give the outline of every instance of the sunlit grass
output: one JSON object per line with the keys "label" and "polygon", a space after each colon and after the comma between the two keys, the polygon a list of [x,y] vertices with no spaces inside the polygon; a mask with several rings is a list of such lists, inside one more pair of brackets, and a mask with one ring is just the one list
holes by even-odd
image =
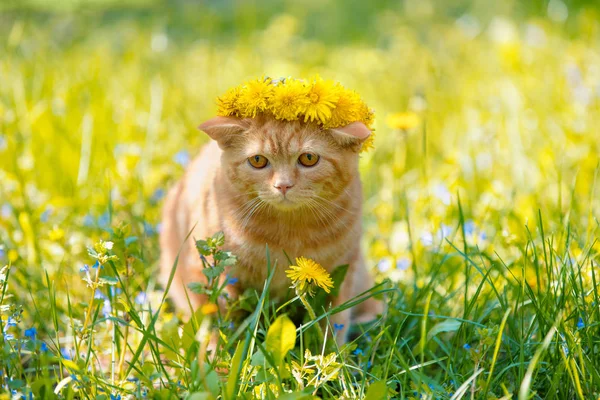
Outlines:
{"label": "sunlit grass", "polygon": [[[600,394],[598,237],[600,208],[597,180],[600,150],[599,21],[594,12],[583,10],[569,21],[569,32],[548,18],[478,18],[476,11],[451,19],[429,15],[422,25],[407,22],[407,14],[382,8],[377,14],[377,45],[348,41],[337,45],[306,38],[306,27],[316,22],[278,13],[262,28],[225,42],[178,36],[163,27],[160,16],[125,18],[88,28],[82,21],[64,15],[40,22],[23,15],[13,19],[0,38],[0,266],[8,265],[0,274],[0,399],[32,394],[37,398],[139,398],[273,398],[291,392],[290,398],[382,398],[385,392],[397,398],[597,398]],[[186,324],[171,308],[157,280],[159,214],[164,193],[207,139],[194,127],[215,114],[214,98],[230,87],[255,76],[312,76],[315,72],[355,89],[376,112],[376,148],[361,158],[365,196],[364,241],[368,262],[381,284],[373,290],[389,304],[380,321],[353,328],[356,340],[341,348],[321,333],[340,328],[305,319],[301,302],[273,305],[267,291],[246,293],[231,304],[231,316],[205,308]],[[209,338],[218,331],[218,356],[199,363]],[[330,310],[317,300],[311,306],[320,321],[358,301]],[[278,339],[277,331],[289,332],[290,322],[297,330],[294,344]]]}

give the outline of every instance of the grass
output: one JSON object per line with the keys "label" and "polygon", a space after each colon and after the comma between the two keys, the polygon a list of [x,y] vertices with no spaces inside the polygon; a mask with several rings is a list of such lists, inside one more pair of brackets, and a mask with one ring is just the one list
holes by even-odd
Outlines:
{"label": "grass", "polygon": [[[364,13],[364,30],[354,23],[345,36],[339,33],[353,8],[335,14],[331,5],[242,8],[230,16],[211,3],[208,11],[182,3],[166,12],[163,6],[139,1],[133,11],[110,8],[81,12],[14,10],[5,12],[0,35],[0,264],[0,366],[0,398],[27,398],[275,398],[287,392],[286,398],[440,398],[588,399],[600,396],[599,202],[598,197],[600,89],[598,79],[600,29],[597,6],[567,2],[569,16],[563,23],[560,12],[548,16],[545,2],[532,2],[531,9],[510,0],[494,11],[479,2],[455,7],[431,1],[399,7],[382,1]],[[319,336],[319,324],[302,318],[304,307],[298,299],[287,305],[273,304],[266,289],[231,299],[228,316],[205,310],[186,323],[170,306],[165,293],[156,283],[159,213],[164,193],[207,139],[193,127],[214,114],[214,97],[229,87],[254,76],[308,76],[316,72],[353,88],[376,110],[376,148],[360,160],[365,193],[364,248],[379,284],[370,294],[384,298],[389,307],[379,321],[354,328],[356,339],[341,348]],[[207,337],[219,331],[219,354],[205,362]],[[311,305],[321,321],[338,311],[319,301]],[[216,300],[222,290],[216,283],[207,289]],[[207,243],[208,251],[221,251],[217,240]]]}

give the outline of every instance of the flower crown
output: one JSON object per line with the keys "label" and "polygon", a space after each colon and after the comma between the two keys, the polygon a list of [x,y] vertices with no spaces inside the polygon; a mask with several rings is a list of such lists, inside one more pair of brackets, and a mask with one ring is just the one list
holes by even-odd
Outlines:
{"label": "flower crown", "polygon": [[[341,84],[315,76],[309,80],[290,78],[275,79],[265,78],[252,80],[230,89],[217,99],[218,116],[232,116],[250,118],[256,117],[260,113],[269,114],[280,120],[292,121],[299,120],[314,122],[326,129],[335,128],[345,126],[353,122],[362,122],[373,132],[372,126],[374,119],[374,113],[361,99],[357,92],[344,88]],[[374,133],[362,145],[361,152],[373,147]]]}

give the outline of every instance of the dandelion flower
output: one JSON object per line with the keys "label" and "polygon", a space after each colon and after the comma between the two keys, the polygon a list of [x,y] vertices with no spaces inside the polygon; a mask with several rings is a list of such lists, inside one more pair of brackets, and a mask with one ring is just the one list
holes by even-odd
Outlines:
{"label": "dandelion flower", "polygon": [[276,119],[281,119],[290,121],[298,119],[298,115],[305,112],[306,108],[310,102],[308,95],[309,88],[302,82],[295,80],[291,80],[274,87],[272,96],[270,100],[270,107]]}
{"label": "dandelion flower", "polygon": [[331,117],[332,111],[339,98],[339,92],[332,81],[326,81],[317,76],[314,80],[310,88],[308,95],[310,101],[306,108],[304,121],[316,121],[325,125]]}
{"label": "dandelion flower", "polygon": [[207,303],[201,306],[201,313],[204,315],[208,315],[213,314],[217,312],[218,308],[215,304],[211,303]]}
{"label": "dandelion flower", "polygon": [[333,110],[331,112],[331,117],[327,123],[327,127],[338,127],[347,125],[352,122],[360,119],[361,104],[361,100],[359,96],[355,91],[347,90],[340,86],[338,86],[338,99]]}
{"label": "dandelion flower", "polygon": [[228,90],[225,94],[217,98],[218,115],[225,116],[235,116],[239,115],[238,102],[241,92],[240,86],[238,86]]}
{"label": "dandelion flower", "polygon": [[328,293],[330,293],[330,289],[334,287],[333,282],[329,274],[321,265],[310,259],[304,257],[300,257],[295,260],[297,265],[292,265],[286,272],[287,276],[291,279],[294,285],[302,291],[308,288],[310,284],[314,284],[322,288]]}
{"label": "dandelion flower", "polygon": [[388,126],[394,129],[407,130],[411,129],[415,127],[419,124],[419,118],[417,114],[410,112],[405,112],[401,113],[397,113],[389,115],[386,122],[387,122]]}
{"label": "dandelion flower", "polygon": [[265,79],[258,79],[247,82],[246,86],[242,88],[238,101],[239,107],[242,112],[242,117],[250,117],[254,118],[260,112],[264,112],[268,106],[268,101],[273,92],[273,86],[269,77]]}

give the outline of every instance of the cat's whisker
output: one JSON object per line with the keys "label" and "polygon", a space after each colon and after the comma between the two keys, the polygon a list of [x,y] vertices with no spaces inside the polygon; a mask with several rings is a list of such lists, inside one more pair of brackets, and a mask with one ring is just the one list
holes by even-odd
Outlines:
{"label": "cat's whisker", "polygon": [[[355,212],[351,210],[349,210],[334,202],[328,199],[316,194],[313,194],[314,198],[321,201],[325,202],[328,206],[329,205],[339,208],[339,209],[348,212],[346,213],[354,214]],[[345,191],[347,190],[346,188]]]}

